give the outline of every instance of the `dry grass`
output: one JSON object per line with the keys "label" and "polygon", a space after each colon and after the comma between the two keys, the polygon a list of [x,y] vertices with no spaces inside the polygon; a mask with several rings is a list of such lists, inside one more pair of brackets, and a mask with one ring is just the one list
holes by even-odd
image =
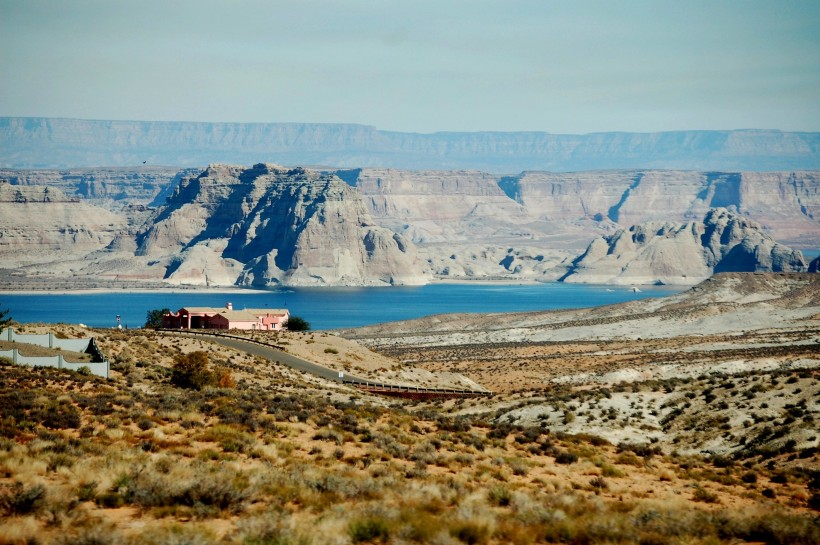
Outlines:
{"label": "dry grass", "polygon": [[[568,388],[492,400],[507,407],[496,412],[479,409],[482,401],[435,403],[386,402],[200,341],[178,340],[137,332],[99,332],[101,344],[117,358],[110,381],[61,371],[0,365],[0,543],[226,543],[230,544],[419,543],[660,543],[761,541],[775,543],[818,542],[816,511],[820,476],[813,466],[816,456],[801,457],[806,451],[768,453],[747,449],[723,458],[659,449],[647,443],[607,441],[594,434],[563,433],[560,427],[585,422],[590,403],[607,401],[606,392]],[[174,356],[201,350],[233,373],[236,388],[179,389],[170,383]],[[511,421],[507,414],[540,404],[557,420]],[[774,377],[789,395],[810,386],[809,378],[785,373]],[[754,388],[752,377],[733,381],[741,392]],[[687,384],[676,383],[674,391],[686,400]],[[685,420],[683,413],[670,422],[670,434]],[[657,387],[647,382],[636,394]],[[814,404],[799,409],[812,415]],[[691,391],[705,384],[692,380]],[[576,418],[563,424],[569,410]]]}

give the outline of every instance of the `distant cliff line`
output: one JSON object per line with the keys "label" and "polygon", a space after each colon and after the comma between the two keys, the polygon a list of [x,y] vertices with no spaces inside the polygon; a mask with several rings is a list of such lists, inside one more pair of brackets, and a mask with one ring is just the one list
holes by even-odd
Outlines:
{"label": "distant cliff line", "polygon": [[786,132],[775,130],[682,131],[651,133],[620,132],[567,135],[538,132],[441,132],[429,134],[393,132],[357,124],[160,122],[150,121],[115,121],[44,118],[0,117],[0,168],[66,168],[70,167],[160,165],[191,167],[215,163],[250,164],[265,162],[337,167],[384,167],[408,169],[479,170],[495,173],[512,173],[528,170],[562,172],[611,169],[657,169],[737,171],[820,170],[820,132]]}

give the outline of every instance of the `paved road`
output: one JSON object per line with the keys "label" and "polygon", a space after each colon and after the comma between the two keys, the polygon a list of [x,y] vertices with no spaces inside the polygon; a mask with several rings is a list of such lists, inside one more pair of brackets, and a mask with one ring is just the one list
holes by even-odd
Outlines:
{"label": "paved road", "polygon": [[234,337],[228,337],[215,334],[181,331],[164,331],[168,333],[209,339],[216,343],[279,363],[300,371],[306,372],[332,381],[359,384],[380,390],[384,389],[413,391],[417,393],[427,393],[432,395],[446,391],[458,396],[467,395],[486,395],[490,392],[474,392],[465,390],[457,391],[450,389],[432,389],[420,387],[388,385],[371,381],[345,373],[343,378],[339,376],[339,371],[333,370],[295,356],[274,347],[241,340]]}
{"label": "paved road", "polygon": [[[294,369],[306,372],[326,379],[340,381],[339,372],[319,365],[297,357],[277,349],[259,345],[258,344],[231,339],[212,337],[211,340],[222,345],[265,358],[278,363],[283,364]],[[349,376],[345,372],[345,379],[349,380],[365,382],[361,379]]]}

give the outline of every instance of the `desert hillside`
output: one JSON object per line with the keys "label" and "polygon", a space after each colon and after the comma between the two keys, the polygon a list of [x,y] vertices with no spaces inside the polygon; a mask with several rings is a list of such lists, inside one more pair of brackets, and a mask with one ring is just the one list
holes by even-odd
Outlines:
{"label": "desert hillside", "polygon": [[481,544],[746,542],[813,543],[820,539],[815,518],[820,505],[820,462],[816,421],[819,416],[820,285],[815,274],[722,274],[678,296],[595,309],[511,315],[444,316],[342,332],[348,339],[329,333],[252,333],[326,366],[390,380],[414,380],[426,385],[461,374],[495,391],[494,397],[418,402],[378,397],[210,342],[146,330],[88,330],[73,326],[24,326],[25,333],[52,330],[65,337],[94,336],[113,364],[110,380],[52,369],[31,369],[0,362],[0,543],[232,543],[391,543]]}

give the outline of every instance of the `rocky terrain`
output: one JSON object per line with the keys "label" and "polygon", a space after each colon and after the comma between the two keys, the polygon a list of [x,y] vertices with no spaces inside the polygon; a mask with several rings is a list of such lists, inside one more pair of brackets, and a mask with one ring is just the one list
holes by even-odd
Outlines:
{"label": "rocky terrain", "polygon": [[624,284],[696,284],[717,272],[807,272],[808,265],[800,252],[777,243],[754,222],[721,208],[709,210],[702,222],[679,224],[664,222],[649,222],[618,231],[612,235],[594,239],[583,254],[573,262],[568,273],[560,280],[573,283]]}
{"label": "rocky terrain", "polygon": [[[812,412],[820,410],[816,398],[820,360],[820,277],[815,274],[721,273],[681,294],[611,306],[577,310],[512,314],[446,315],[340,331],[340,335],[365,345],[408,366],[435,372],[444,370],[459,373],[498,393],[522,393],[527,409],[509,412],[509,422],[547,425],[575,433],[598,433],[613,441],[652,438],[669,449],[683,447],[669,427],[716,408],[718,399],[730,426],[712,429],[698,427],[698,439],[689,449],[707,448],[722,453],[741,451],[745,443],[737,438],[764,430],[766,420],[752,414],[774,414],[803,398]],[[806,372],[810,391],[785,400],[775,391],[760,396],[758,405],[748,403],[749,397],[732,397],[743,392],[718,393],[717,383],[731,391],[740,380],[750,386],[783,372]],[[540,393],[565,386],[594,392],[574,397],[578,402],[559,405],[541,403]],[[808,447],[819,445],[813,424],[796,430],[793,439]],[[690,396],[680,394],[679,389],[715,392],[707,403],[692,403],[679,407]],[[624,426],[610,427],[605,417],[613,406],[622,417],[630,415]],[[499,419],[506,419],[510,405],[500,404]],[[564,419],[566,410],[574,413],[571,420]],[[638,390],[625,385],[646,384]],[[617,395],[609,391],[616,387],[623,393]],[[604,400],[597,392],[608,389]]]}
{"label": "rocky terrain", "polygon": [[453,170],[474,169],[510,174],[526,170],[571,171],[610,169],[663,168],[710,171],[743,170],[762,171],[820,169],[820,134],[767,130],[707,131],[681,131],[657,133],[596,133],[584,135],[562,135],[539,132],[498,132],[417,134],[386,131],[363,125],[284,123],[224,123],[105,121],[69,119],[0,117],[0,167],[31,168],[88,166],[93,165],[128,166],[144,164],[195,167],[212,163],[253,164],[264,161],[293,165]]}

